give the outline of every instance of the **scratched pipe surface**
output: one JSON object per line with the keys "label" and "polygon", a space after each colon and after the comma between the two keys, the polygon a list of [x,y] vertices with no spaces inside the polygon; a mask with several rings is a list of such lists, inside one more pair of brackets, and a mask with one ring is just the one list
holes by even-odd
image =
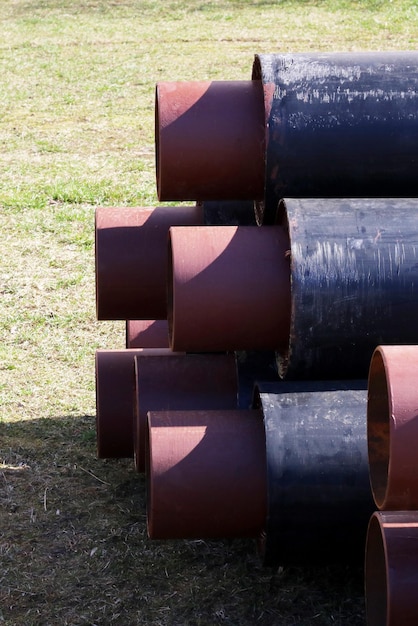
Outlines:
{"label": "scratched pipe surface", "polygon": [[254,396],[254,409],[261,408],[264,422],[266,447],[268,506],[266,528],[259,546],[265,565],[297,565],[363,562],[367,525],[374,508],[368,475],[366,421],[367,381],[348,381],[304,381],[269,383],[258,383]]}
{"label": "scratched pipe surface", "polygon": [[265,141],[263,95],[261,81],[194,81],[190,82],[159,82],[156,87],[155,114],[156,171],[158,199],[163,200],[243,200],[262,199],[263,193]]}
{"label": "scratched pipe surface", "polygon": [[288,224],[291,254],[291,301],[292,305],[288,352],[278,356],[280,375],[287,378],[366,378],[374,349],[381,343],[396,344],[418,344],[418,199],[365,199],[286,199],[279,204],[278,223]]}
{"label": "scratched pipe surface", "polygon": [[417,389],[418,373],[418,346],[379,346],[373,354],[370,366],[368,389],[368,440],[370,473],[372,489],[376,505],[380,510],[418,510],[418,459],[417,452],[418,430],[418,393]]}
{"label": "scratched pipe surface", "polygon": [[278,200],[284,197],[363,197],[371,196],[408,197],[418,196],[418,178],[416,174],[416,165],[418,157],[418,51],[397,52],[265,54],[255,56],[252,77],[263,82],[267,149],[266,156],[264,201],[259,207],[259,221],[273,221]]}
{"label": "scratched pipe surface", "polygon": [[417,595],[418,577],[418,511],[385,511],[374,513],[370,520],[367,536],[365,566],[365,587],[367,626],[416,626],[418,622],[418,599]]}
{"label": "scratched pipe surface", "polygon": [[167,319],[166,285],[167,281],[167,237],[170,226],[175,225],[203,224],[203,209],[198,206],[185,207],[125,208],[101,207],[96,210],[95,237],[96,281],[96,302],[97,316],[98,320],[129,319]]}

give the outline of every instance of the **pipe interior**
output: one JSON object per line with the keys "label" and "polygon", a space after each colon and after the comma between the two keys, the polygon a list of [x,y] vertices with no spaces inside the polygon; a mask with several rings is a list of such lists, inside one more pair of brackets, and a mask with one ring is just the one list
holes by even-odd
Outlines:
{"label": "pipe interior", "polygon": [[378,514],[374,514],[370,521],[367,538],[365,566],[365,579],[366,613],[368,626],[385,626],[387,623],[387,603],[388,599],[387,588],[387,580],[385,546],[383,534],[383,529],[379,521]]}
{"label": "pipe interior", "polygon": [[385,364],[382,352],[377,348],[373,355],[370,365],[368,387],[367,424],[368,449],[370,480],[374,499],[378,508],[382,508],[385,500],[387,490],[390,454],[390,418],[391,406]]}

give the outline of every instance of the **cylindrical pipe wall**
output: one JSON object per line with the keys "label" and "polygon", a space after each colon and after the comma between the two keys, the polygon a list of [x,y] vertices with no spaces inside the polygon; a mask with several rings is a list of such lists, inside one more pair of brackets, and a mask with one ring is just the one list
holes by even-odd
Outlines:
{"label": "cylindrical pipe wall", "polygon": [[273,220],[278,200],[284,197],[364,197],[372,196],[409,197],[418,196],[418,179],[416,175],[418,156],[418,52],[395,52],[264,54],[255,56],[252,75],[255,80],[263,82],[267,148],[264,204],[260,207],[261,219],[267,222]]}
{"label": "cylindrical pipe wall", "polygon": [[327,564],[346,562],[363,562],[368,520],[374,509],[368,474],[366,429],[366,404],[367,400],[366,381],[297,381],[299,382],[260,383],[255,391],[254,406],[262,409],[265,429],[268,491],[267,525],[260,549],[266,565],[289,565]]}
{"label": "cylindrical pipe wall", "polygon": [[98,320],[129,319],[167,319],[166,287],[167,283],[167,235],[171,225],[194,225],[203,224],[203,211],[201,206],[183,207],[125,208],[100,207],[96,209],[95,238],[96,284],[96,300],[97,316]]}
{"label": "cylindrical pipe wall", "polygon": [[351,198],[347,199],[284,199],[279,205],[278,222],[289,229],[291,256],[291,314],[289,347],[285,355],[278,355],[280,375],[289,379],[330,378],[366,378],[374,349],[379,343],[404,344],[418,343],[418,331],[416,321],[418,317],[418,199]]}
{"label": "cylindrical pipe wall", "polygon": [[261,82],[253,81],[199,81],[193,82],[162,82],[157,84],[155,110],[156,170],[158,199],[163,200],[244,200],[261,199],[263,195],[265,138],[263,94]]}
{"label": "cylindrical pipe wall", "polygon": [[417,597],[418,575],[418,511],[386,511],[374,513],[370,520],[367,536],[365,567],[365,586],[367,622],[368,626],[415,626],[418,622],[418,601]]}
{"label": "cylindrical pipe wall", "polygon": [[189,354],[173,355],[169,358],[154,356],[148,358],[141,354],[135,361],[136,391],[134,429],[134,455],[136,469],[140,472],[145,471],[147,418],[148,411],[202,410],[221,409],[225,410],[238,408],[238,383],[235,359],[233,354]]}
{"label": "cylindrical pipe wall", "polygon": [[168,323],[166,319],[162,320],[126,320],[126,348],[169,348]]}
{"label": "cylindrical pipe wall", "polygon": [[148,503],[148,532],[152,539],[256,537],[262,530],[266,514],[266,476],[264,431],[260,411],[235,411],[149,412]]}
{"label": "cylindrical pipe wall", "polygon": [[97,454],[99,458],[131,458],[134,452],[133,439],[133,430],[135,403],[135,357],[156,355],[170,357],[173,353],[168,349],[132,349],[128,350],[97,350],[95,357],[96,395],[96,418]]}
{"label": "cylindrical pipe wall", "polygon": [[418,458],[417,454],[418,426],[417,414],[418,404],[417,382],[418,378],[418,346],[399,345],[401,346],[379,346],[375,351],[371,360],[368,387],[368,403],[367,410],[368,440],[370,475],[373,494],[377,508],[385,510],[418,510]]}
{"label": "cylindrical pipe wall", "polygon": [[262,228],[247,226],[205,226],[201,227],[174,227],[170,229],[169,244],[168,313],[170,344],[172,349],[196,352],[226,351],[246,349],[251,350],[280,350],[288,345],[290,301],[288,239],[286,231],[278,226]]}

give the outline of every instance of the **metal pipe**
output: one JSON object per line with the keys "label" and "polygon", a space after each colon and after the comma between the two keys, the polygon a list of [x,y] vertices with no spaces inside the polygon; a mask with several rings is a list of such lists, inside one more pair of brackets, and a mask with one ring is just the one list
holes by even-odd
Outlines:
{"label": "metal pipe", "polygon": [[279,373],[286,378],[366,378],[374,349],[381,343],[400,344],[418,343],[418,332],[416,322],[418,318],[418,199],[363,198],[359,199],[286,199],[280,201],[277,222],[288,229],[290,244],[291,317],[288,347],[278,358]]}
{"label": "metal pipe", "polygon": [[132,349],[128,350],[97,350],[95,357],[96,391],[96,420],[97,452],[98,458],[129,458],[133,456],[133,427],[135,403],[135,357],[156,355],[170,357],[173,353],[168,349]]}
{"label": "metal pipe", "polygon": [[168,329],[168,324],[167,320],[126,320],[126,348],[169,348]]}
{"label": "metal pipe", "polygon": [[155,137],[157,190],[159,200],[241,200],[262,199],[264,182],[264,163],[265,141],[263,93],[261,82],[253,81],[201,81],[197,82],[159,82],[156,87],[155,114]]}
{"label": "metal pipe", "polygon": [[418,602],[417,598],[418,570],[418,511],[385,511],[374,513],[370,520],[367,536],[365,566],[365,585],[367,626],[415,626],[418,622]]}
{"label": "metal pipe", "polygon": [[254,350],[280,350],[288,345],[290,301],[288,239],[286,231],[278,226],[262,228],[247,226],[204,226],[200,227],[174,227],[169,230],[168,317],[170,345],[172,349],[199,352],[226,351],[243,349]]}
{"label": "metal pipe", "polygon": [[299,382],[259,383],[254,393],[254,407],[262,409],[266,442],[268,508],[266,527],[259,545],[265,565],[283,565],[330,564],[338,562],[362,562],[368,521],[374,509],[368,474],[366,429],[366,381],[297,381]]}
{"label": "metal pipe", "polygon": [[95,238],[96,282],[96,302],[97,316],[98,320],[123,319],[167,319],[166,293],[167,271],[167,234],[171,225],[192,225],[203,224],[203,211],[201,206],[186,207],[122,208],[102,207],[96,209]]}
{"label": "metal pipe", "polygon": [[234,354],[177,354],[170,357],[153,355],[149,358],[144,353],[135,358],[135,376],[136,384],[134,430],[134,455],[136,470],[142,473],[145,469],[147,421],[147,411],[189,410],[236,409],[238,401],[238,383],[235,359]]}
{"label": "metal pipe", "polygon": [[262,419],[260,411],[167,411],[148,413],[149,455],[147,463],[148,489],[147,519],[149,536],[154,539],[247,537],[256,537],[264,525],[266,513],[266,492],[265,445]]}
{"label": "metal pipe", "polygon": [[417,406],[418,354],[418,346],[408,345],[399,346],[379,346],[372,355],[369,374],[367,415],[368,427],[368,441],[370,476],[373,495],[378,508],[384,510],[418,510],[418,474],[417,443],[418,437]]}
{"label": "metal pipe", "polygon": [[418,157],[418,52],[378,52],[333,53],[267,54],[256,55],[252,73],[253,80],[263,82],[266,135],[266,160],[264,201],[259,210],[259,221],[269,222],[273,220],[278,201],[284,197],[366,197],[370,196],[411,197],[418,195],[418,179],[416,175],[416,165]]}

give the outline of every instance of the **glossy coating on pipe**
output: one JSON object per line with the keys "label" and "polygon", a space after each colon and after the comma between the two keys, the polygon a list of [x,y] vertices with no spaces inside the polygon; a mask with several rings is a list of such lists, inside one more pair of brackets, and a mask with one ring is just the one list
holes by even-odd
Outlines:
{"label": "glossy coating on pipe", "polygon": [[402,345],[400,346],[379,346],[372,355],[369,374],[367,415],[369,460],[371,484],[376,506],[383,510],[418,510],[418,458],[417,453],[418,431],[418,345]]}
{"label": "glossy coating on pipe", "polygon": [[294,381],[296,382],[259,383],[255,392],[254,407],[262,409],[265,429],[267,464],[268,499],[267,525],[264,539],[259,545],[265,565],[305,565],[350,562],[361,563],[364,558],[364,547],[368,521],[374,509],[368,474],[366,429],[366,381]]}
{"label": "glossy coating on pipe", "polygon": [[406,344],[418,343],[418,223],[418,199],[369,198],[321,199],[286,199],[279,203],[278,222],[288,226],[291,252],[291,317],[289,350],[285,356],[279,355],[279,372],[284,377],[290,379],[366,378],[374,349],[379,343]]}
{"label": "glossy coating on pipe", "polygon": [[290,301],[288,238],[284,229],[274,226],[263,228],[247,226],[175,227],[170,229],[169,246],[168,312],[170,345],[173,350],[201,352],[243,350],[280,350],[288,345]]}
{"label": "glossy coating on pipe", "polygon": [[126,320],[126,348],[169,348],[168,329],[168,324],[167,320]]}
{"label": "glossy coating on pipe", "polygon": [[418,158],[418,51],[396,52],[270,54],[256,55],[252,75],[255,80],[262,80],[264,89],[267,141],[265,193],[264,204],[261,208],[266,223],[273,220],[278,200],[284,197],[412,197],[418,195],[418,179],[416,175],[416,165]]}
{"label": "glossy coating on pipe", "polygon": [[135,406],[135,357],[145,355],[159,355],[172,356],[171,350],[165,349],[132,349],[130,350],[97,350],[95,357],[96,395],[96,420],[97,452],[98,458],[128,458],[133,457],[134,450],[133,443],[133,426]]}
{"label": "glossy coating on pipe", "polygon": [[367,536],[365,566],[365,586],[367,626],[415,626],[418,622],[418,600],[417,596],[418,574],[418,511],[386,511],[374,513],[370,520]]}
{"label": "glossy coating on pipe", "polygon": [[263,195],[265,138],[263,94],[261,82],[253,81],[197,81],[193,82],[159,82],[156,88],[155,123],[157,191],[159,200],[244,200],[261,199]]}
{"label": "glossy coating on pipe", "polygon": [[167,235],[171,225],[195,225],[203,223],[203,212],[201,206],[186,207],[124,208],[101,207],[96,209],[95,240],[96,282],[96,300],[97,318],[101,320],[122,319],[167,319],[166,289],[167,277]]}
{"label": "glossy coating on pipe", "polygon": [[149,413],[149,425],[148,518],[148,533],[153,539],[256,537],[262,531],[266,515],[266,488],[264,431],[260,411],[210,411]]}
{"label": "glossy coating on pipe", "polygon": [[171,358],[153,356],[149,358],[141,355],[135,361],[136,394],[135,398],[134,449],[135,466],[138,472],[145,471],[147,421],[147,411],[215,409],[236,409],[238,401],[238,383],[235,359],[233,354],[186,354],[176,355],[172,354]]}

